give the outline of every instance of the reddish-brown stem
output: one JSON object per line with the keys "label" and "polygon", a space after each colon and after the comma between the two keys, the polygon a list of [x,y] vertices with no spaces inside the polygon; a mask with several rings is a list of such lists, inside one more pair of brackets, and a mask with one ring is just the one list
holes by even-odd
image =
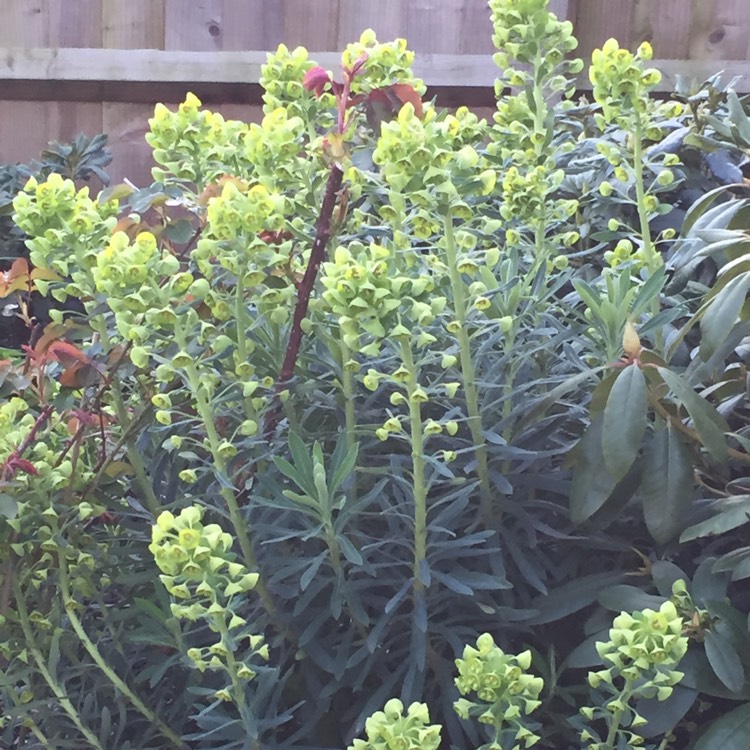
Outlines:
{"label": "reddish-brown stem", "polygon": [[333,164],[330,171],[320,212],[316,226],[316,231],[309,260],[302,279],[298,286],[296,304],[293,315],[291,329],[284,359],[276,386],[276,394],[274,406],[267,412],[264,422],[264,437],[269,438],[279,420],[279,408],[278,395],[284,385],[292,378],[298,357],[303,337],[302,323],[307,314],[311,294],[315,284],[320,266],[324,259],[327,245],[331,234],[332,218],[338,194],[341,188],[343,179],[343,169],[337,164]]}
{"label": "reddish-brown stem", "polygon": [[3,463],[0,472],[3,481],[7,480],[15,472],[16,468],[15,464],[20,460],[25,452],[34,440],[37,434],[43,427],[53,410],[53,405],[46,405],[37,417],[35,422],[30,431],[19,446],[6,459]]}

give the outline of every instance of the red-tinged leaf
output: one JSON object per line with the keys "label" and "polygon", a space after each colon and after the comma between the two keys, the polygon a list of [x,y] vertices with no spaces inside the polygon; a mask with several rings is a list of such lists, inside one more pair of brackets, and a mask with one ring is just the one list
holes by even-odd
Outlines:
{"label": "red-tinged leaf", "polygon": [[307,71],[303,79],[303,86],[309,91],[313,91],[316,97],[320,97],[324,92],[327,85],[331,84],[331,78],[327,71],[320,66],[315,66]]}
{"label": "red-tinged leaf", "polygon": [[367,61],[369,57],[368,53],[363,52],[350,68],[346,70],[346,71],[351,79],[358,74],[364,65]]}
{"label": "red-tinged leaf", "polygon": [[393,94],[401,104],[411,103],[418,118],[422,119],[424,112],[422,99],[420,95],[412,85],[405,83],[396,83],[389,86],[389,92]]}
{"label": "red-tinged leaf", "polygon": [[5,467],[6,471],[13,475],[19,471],[32,475],[38,475],[38,471],[32,463],[26,459],[20,458],[13,455],[7,460]]}
{"label": "red-tinged leaf", "polygon": [[53,357],[66,367],[76,363],[81,364],[89,364],[91,361],[89,357],[71,343],[65,341],[57,340],[50,344],[47,351]]}
{"label": "red-tinged leaf", "polygon": [[32,280],[43,280],[56,281],[62,279],[59,275],[51,269],[43,268],[34,268],[29,275]]}
{"label": "red-tinged leaf", "polygon": [[27,260],[24,258],[17,258],[12,264],[9,273],[7,271],[9,280],[14,280],[20,278],[29,276],[29,266]]}
{"label": "red-tinged leaf", "polygon": [[87,365],[81,364],[76,364],[65,369],[60,377],[60,384],[64,386],[77,390],[88,387],[97,383],[101,377],[101,373],[95,362]]}

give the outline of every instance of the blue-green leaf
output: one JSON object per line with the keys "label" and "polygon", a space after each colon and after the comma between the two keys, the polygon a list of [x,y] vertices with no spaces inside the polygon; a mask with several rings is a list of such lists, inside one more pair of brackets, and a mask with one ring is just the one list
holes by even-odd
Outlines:
{"label": "blue-green leaf", "polygon": [[739,317],[750,287],[750,274],[743,274],[729,281],[726,285],[709,304],[704,313],[701,322],[701,333],[700,356],[706,362],[726,339]]}
{"label": "blue-green leaf", "polygon": [[729,690],[737,692],[744,686],[745,680],[744,668],[737,652],[728,640],[722,635],[714,631],[707,631],[704,643],[706,655],[710,665],[716,675]]}
{"label": "blue-green leaf", "polygon": [[721,462],[726,462],[728,455],[724,433],[729,431],[729,427],[724,419],[710,403],[696,393],[691,386],[679,376],[666,368],[659,367],[658,371],[664,381],[677,398],[684,406],[695,424],[695,428],[704,446],[715,459]]}
{"label": "blue-green leaf", "polygon": [[727,713],[712,723],[706,732],[702,735],[694,746],[693,750],[750,750],[750,704],[745,704]]}

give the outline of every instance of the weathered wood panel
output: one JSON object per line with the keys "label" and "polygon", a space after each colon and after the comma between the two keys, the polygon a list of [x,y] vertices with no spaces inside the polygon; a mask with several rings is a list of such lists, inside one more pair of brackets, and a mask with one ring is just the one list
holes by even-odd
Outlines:
{"label": "weathered wood panel", "polygon": [[[488,103],[496,70],[488,55],[493,51],[488,7],[485,0],[126,0],[0,0],[0,96],[7,101],[0,102],[0,162],[33,158],[49,141],[70,139],[80,132],[109,131],[115,158],[113,175],[147,178],[150,162],[142,134],[154,101],[180,102],[187,90],[195,90],[211,107],[246,112],[256,119],[260,116],[257,80],[266,53],[283,41],[290,47],[304,44],[324,67],[337,69],[340,48],[358,38],[364,28],[374,28],[381,40],[404,36],[418,53],[416,71],[448,105]],[[703,79],[720,70],[741,77],[737,89],[750,92],[750,0],[550,0],[550,10],[573,22],[580,42],[579,53],[585,59],[611,35],[633,49],[643,40],[651,41],[668,89],[677,73]]]}

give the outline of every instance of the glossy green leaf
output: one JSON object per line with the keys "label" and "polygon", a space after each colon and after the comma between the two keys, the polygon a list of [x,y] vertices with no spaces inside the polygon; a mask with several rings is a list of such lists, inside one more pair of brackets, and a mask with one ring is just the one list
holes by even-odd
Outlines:
{"label": "glossy green leaf", "polygon": [[725,714],[711,724],[706,732],[702,734],[692,750],[750,750],[750,704],[745,704]]}
{"label": "glossy green leaf", "polygon": [[614,480],[621,480],[633,463],[641,447],[647,424],[648,389],[642,370],[636,364],[632,364],[622,370],[612,386],[604,411],[602,441],[602,453],[607,467]]}
{"label": "glossy green leaf", "polygon": [[714,631],[708,631],[704,643],[706,655],[712,669],[721,682],[731,691],[738,691],[743,687],[745,680],[744,668],[737,652],[724,636]]}
{"label": "glossy green leaf", "polygon": [[728,457],[726,441],[723,433],[730,431],[724,419],[712,405],[695,392],[691,386],[682,378],[666,368],[660,367],[658,371],[667,385],[676,397],[684,406],[695,424],[695,428],[704,446],[715,459],[725,463]]}
{"label": "glossy green leaf", "polygon": [[605,467],[602,450],[603,417],[599,416],[593,420],[576,448],[576,464],[570,494],[570,513],[573,523],[580,524],[586,521],[599,510],[614,490],[616,482]]}
{"label": "glossy green leaf", "polygon": [[750,287],[750,273],[736,277],[729,282],[710,303],[705,312],[701,321],[701,333],[700,356],[704,361],[708,360],[728,336],[738,319]]}
{"label": "glossy green leaf", "polygon": [[665,544],[677,536],[683,529],[692,504],[694,479],[692,461],[690,452],[679,432],[668,423],[665,428],[655,431],[646,451],[643,467],[643,477],[639,493],[643,508],[646,525],[653,539],[659,544]]}

